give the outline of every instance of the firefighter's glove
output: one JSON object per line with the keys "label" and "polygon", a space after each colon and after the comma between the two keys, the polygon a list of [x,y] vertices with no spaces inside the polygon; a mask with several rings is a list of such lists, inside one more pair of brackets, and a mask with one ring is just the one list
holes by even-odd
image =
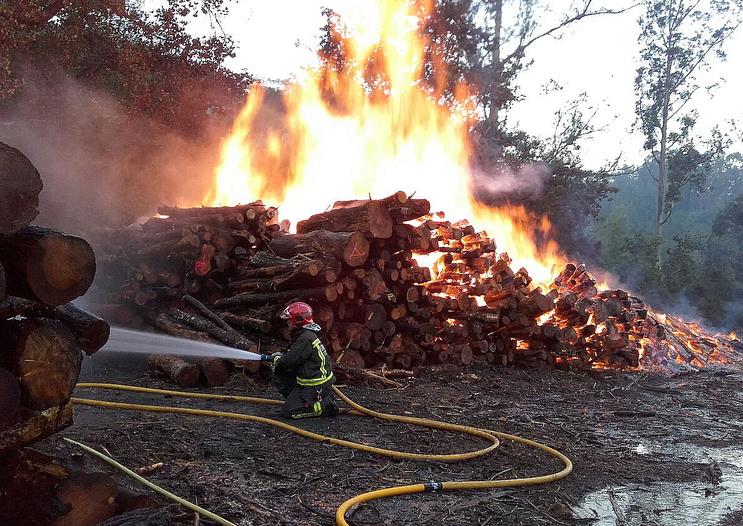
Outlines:
{"label": "firefighter's glove", "polygon": [[276,369],[278,359],[281,357],[281,353],[277,352],[270,354],[270,356],[272,373],[274,373]]}

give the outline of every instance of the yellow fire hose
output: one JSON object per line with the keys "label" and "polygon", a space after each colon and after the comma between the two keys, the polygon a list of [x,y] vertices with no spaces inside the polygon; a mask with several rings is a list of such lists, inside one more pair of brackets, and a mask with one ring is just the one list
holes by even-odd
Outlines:
{"label": "yellow fire hose", "polygon": [[[507,440],[540,449],[563,463],[565,468],[553,474],[518,479],[432,482],[384,488],[360,494],[342,503],[336,512],[336,526],[347,526],[346,513],[356,505],[376,499],[416,493],[473,489],[485,489],[537,485],[559,480],[571,473],[573,465],[570,459],[558,451],[541,443],[506,433],[428,419],[388,414],[368,409],[351,400],[337,388],[333,386],[334,393],[352,409],[348,414],[372,417],[382,420],[420,426],[434,429],[467,434],[490,442],[489,446],[469,452],[452,454],[424,454],[404,452],[376,447],[315,433],[278,420],[249,414],[190,408],[117,402],[80,398],[71,398],[74,404],[109,408],[227,418],[255,422],[283,429],[320,442],[337,445],[391,458],[443,462],[455,462],[477,458],[489,453],[500,445],[500,439]],[[252,397],[185,392],[106,383],[79,383],[76,387],[117,390],[191,398],[273,405],[284,404],[280,400]],[[225,520],[221,524],[232,524]]]}

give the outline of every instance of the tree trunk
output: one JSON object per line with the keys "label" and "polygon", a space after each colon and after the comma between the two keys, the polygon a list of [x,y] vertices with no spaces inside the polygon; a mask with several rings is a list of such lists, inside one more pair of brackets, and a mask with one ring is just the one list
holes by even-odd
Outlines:
{"label": "tree trunk", "polygon": [[311,254],[315,256],[331,255],[337,259],[344,261],[351,267],[359,267],[366,262],[369,252],[369,243],[365,236],[362,232],[331,232],[319,230],[303,234],[291,234],[276,236],[271,242],[268,248],[281,257],[291,257],[301,254]]}
{"label": "tree trunk", "polygon": [[168,355],[152,355],[148,357],[147,361],[150,366],[164,373],[170,379],[178,385],[185,388],[194,387],[198,385],[199,377],[199,371],[197,365],[188,362],[176,356]]}
{"label": "tree trunk", "polygon": [[0,258],[5,268],[8,293],[50,305],[61,305],[67,303],[84,294],[92,283],[96,269],[95,257],[92,248],[84,239],[41,227],[28,226],[11,235],[0,237]]}
{"label": "tree trunk", "polygon": [[0,142],[0,234],[10,234],[27,225],[38,215],[38,196],[44,186],[38,172],[28,159],[18,150]]}
{"label": "tree trunk", "polygon": [[663,229],[663,217],[665,198],[666,184],[668,130],[671,76],[674,57],[673,54],[674,50],[671,46],[672,36],[672,24],[670,20],[668,22],[669,27],[668,42],[669,46],[666,52],[666,66],[664,74],[663,100],[661,120],[661,133],[660,146],[661,150],[659,155],[658,164],[657,199],[656,222],[656,236],[658,240],[657,257],[657,262],[660,267],[662,263]]}
{"label": "tree trunk", "polygon": [[82,309],[71,303],[57,307],[50,312],[50,316],[61,321],[75,333],[83,351],[88,355],[92,355],[105,345],[108,340],[110,333],[110,326],[105,320]]}
{"label": "tree trunk", "polygon": [[490,106],[488,116],[488,124],[494,131],[498,128],[499,112],[499,106],[498,102],[502,79],[501,46],[502,21],[503,11],[503,0],[494,0],[494,17],[493,44],[491,50],[491,63],[492,70],[490,82]]}
{"label": "tree trunk", "polygon": [[0,355],[0,362],[19,377],[26,405],[36,409],[43,409],[60,405],[68,401],[78,379],[82,360],[80,345],[74,334],[61,321],[42,318],[35,319],[9,320],[4,322],[0,328],[4,350]]}
{"label": "tree trunk", "polygon": [[304,234],[314,231],[323,230],[335,232],[362,232],[369,233],[373,238],[388,239],[392,234],[393,221],[387,208],[380,202],[371,200],[359,205],[333,209],[322,213],[313,215],[297,224],[297,233]]}

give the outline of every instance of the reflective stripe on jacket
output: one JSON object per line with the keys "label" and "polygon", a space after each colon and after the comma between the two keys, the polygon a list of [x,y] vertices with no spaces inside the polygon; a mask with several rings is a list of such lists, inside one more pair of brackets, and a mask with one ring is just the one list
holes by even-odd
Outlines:
{"label": "reflective stripe on jacket", "polygon": [[288,369],[295,371],[297,384],[304,387],[312,387],[321,385],[333,379],[332,363],[325,347],[319,337],[317,332],[306,328],[301,328],[292,333],[293,339],[289,346],[288,351],[275,359],[273,364],[275,368]]}

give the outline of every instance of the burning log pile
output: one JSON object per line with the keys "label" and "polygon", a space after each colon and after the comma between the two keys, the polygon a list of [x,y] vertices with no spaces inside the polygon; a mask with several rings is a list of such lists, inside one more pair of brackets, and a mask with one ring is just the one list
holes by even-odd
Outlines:
{"label": "burning log pile", "polygon": [[[336,362],[352,368],[408,368],[424,364],[488,364],[524,367],[635,367],[669,360],[698,367],[708,358],[732,357],[734,340],[697,335],[688,343],[638,299],[621,290],[600,290],[584,266],[567,264],[552,284],[536,285],[525,268],[514,270],[508,254],[498,254],[494,240],[465,221],[450,222],[440,214],[431,214],[429,201],[398,193],[383,199],[337,201],[331,209],[298,222],[296,235],[279,223],[275,209],[258,202],[227,208],[159,208],[161,216],[107,236],[104,273],[105,307],[118,323],[139,326],[146,323],[172,335],[207,341],[220,341],[236,348],[269,352],[285,348],[289,334],[277,318],[287,301],[304,300],[312,305]],[[154,359],[152,364],[183,385],[194,385],[199,375],[193,364],[171,357]],[[199,364],[202,378],[213,385],[225,374],[209,380],[204,364]],[[708,347],[706,357],[696,352],[693,345]]]}

